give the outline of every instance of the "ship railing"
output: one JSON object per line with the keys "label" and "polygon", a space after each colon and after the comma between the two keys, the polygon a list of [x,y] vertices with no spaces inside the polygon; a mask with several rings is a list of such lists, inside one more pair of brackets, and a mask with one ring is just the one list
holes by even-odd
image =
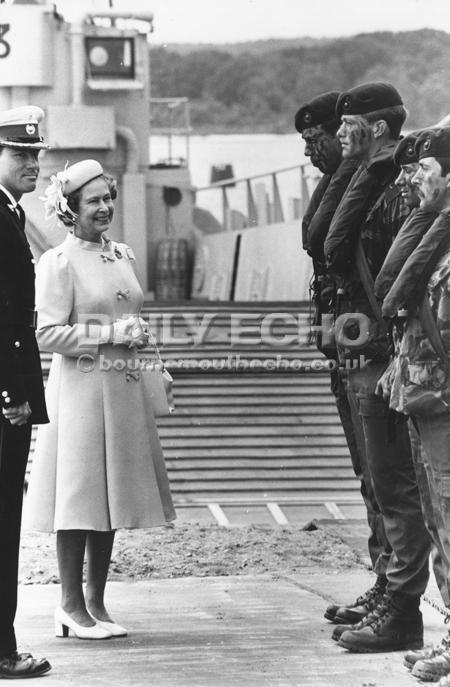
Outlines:
{"label": "ship railing", "polygon": [[[273,171],[240,178],[229,178],[204,187],[195,188],[195,205],[220,207],[221,220],[224,230],[241,229],[247,227],[261,226],[295,220],[302,217],[309,202],[312,190],[317,180],[317,171],[308,163],[278,169]],[[288,197],[283,205],[281,189],[287,187],[280,176],[289,174],[291,178],[288,187],[295,192]],[[203,194],[199,203],[198,194],[208,193],[221,194],[221,203],[207,202]],[[245,208],[238,210],[232,207],[232,195]]]}

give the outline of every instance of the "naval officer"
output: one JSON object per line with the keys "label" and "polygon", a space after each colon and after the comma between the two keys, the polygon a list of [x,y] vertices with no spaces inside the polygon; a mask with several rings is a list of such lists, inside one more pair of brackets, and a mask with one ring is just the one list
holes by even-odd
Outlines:
{"label": "naval officer", "polygon": [[35,191],[39,168],[38,157],[41,149],[47,147],[39,133],[39,123],[44,114],[39,107],[25,106],[0,113],[0,384],[1,411],[0,418],[0,548],[2,552],[2,563],[0,567],[0,679],[37,677],[49,671],[51,667],[47,659],[35,659],[30,653],[18,653],[14,627],[17,599],[18,563],[22,504],[25,472],[30,444],[32,424],[48,423],[45,403],[40,358],[35,336],[35,281],[34,260],[24,231],[25,217],[19,202],[23,194]]}

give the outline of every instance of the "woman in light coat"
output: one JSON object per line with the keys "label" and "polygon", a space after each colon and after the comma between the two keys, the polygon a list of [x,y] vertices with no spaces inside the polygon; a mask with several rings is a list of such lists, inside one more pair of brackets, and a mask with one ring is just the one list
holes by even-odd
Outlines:
{"label": "woman in light coat", "polygon": [[[144,528],[162,525],[175,517],[164,463],[150,400],[151,394],[139,365],[139,349],[149,341],[138,318],[144,295],[135,274],[133,253],[128,246],[111,241],[105,234],[112,220],[116,190],[115,183],[95,160],[85,160],[69,167],[55,176],[46,192],[47,214],[54,213],[70,230],[62,244],[46,252],[39,261],[37,277],[38,341],[41,350],[54,353],[46,391],[50,423],[38,432],[27,500],[26,522],[32,529],[57,532],[57,553],[62,589],[61,605],[55,611],[56,636],[67,636],[70,629],[78,638],[101,639],[127,634],[126,630],[112,620],[104,604],[104,593],[115,533],[117,528]],[[85,596],[82,585],[82,570],[85,553],[87,560]]]}

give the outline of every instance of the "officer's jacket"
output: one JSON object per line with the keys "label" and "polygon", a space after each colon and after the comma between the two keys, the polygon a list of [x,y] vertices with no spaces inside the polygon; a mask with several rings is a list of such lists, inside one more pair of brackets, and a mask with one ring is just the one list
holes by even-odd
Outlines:
{"label": "officer's jacket", "polygon": [[33,257],[22,224],[15,210],[11,206],[9,198],[0,189],[0,241],[1,245],[0,260],[0,390],[2,407],[16,406],[28,401],[32,411],[31,422],[36,424],[48,422],[45,403],[40,357],[33,326],[33,314],[35,306],[35,274]]}

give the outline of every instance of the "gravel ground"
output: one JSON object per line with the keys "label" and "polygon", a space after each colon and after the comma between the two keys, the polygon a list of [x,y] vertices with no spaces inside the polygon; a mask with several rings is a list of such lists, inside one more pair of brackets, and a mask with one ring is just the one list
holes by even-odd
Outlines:
{"label": "gravel ground", "polygon": [[[306,569],[315,567],[336,571],[365,566],[358,552],[347,543],[332,529],[319,527],[308,532],[299,527],[273,528],[255,525],[228,529],[217,526],[205,526],[194,523],[142,530],[122,530],[117,533],[114,547],[109,579],[122,580],[129,578],[134,579],[216,576],[268,573],[288,575]],[[22,538],[20,581],[25,584],[50,584],[59,582],[55,551],[55,535],[24,532]]]}

